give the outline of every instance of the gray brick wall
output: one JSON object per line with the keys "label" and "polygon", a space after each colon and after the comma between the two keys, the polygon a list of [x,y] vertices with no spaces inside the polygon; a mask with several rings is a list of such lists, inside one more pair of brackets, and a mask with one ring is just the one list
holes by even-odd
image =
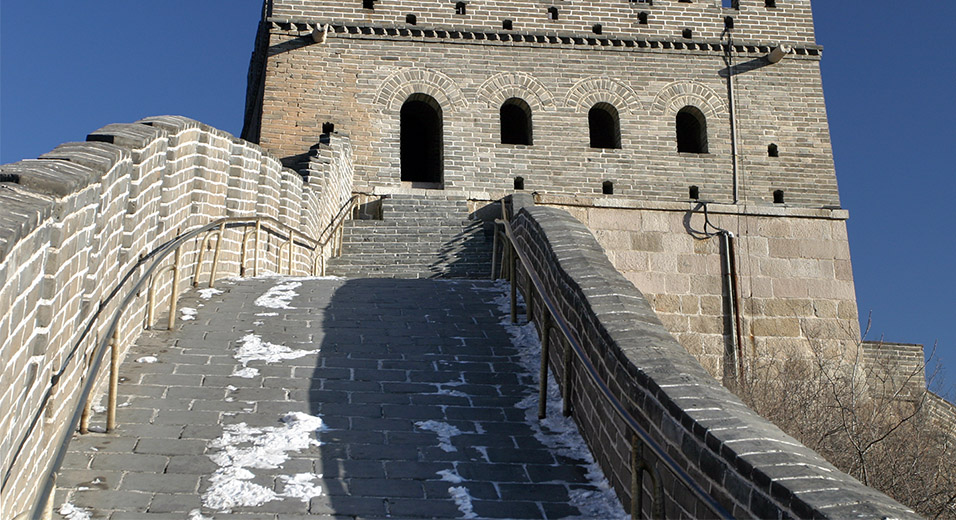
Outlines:
{"label": "gray brick wall", "polygon": [[[558,7],[570,15],[555,25],[541,19],[549,5],[523,2],[469,3],[476,15],[456,17],[453,3],[382,1],[370,12],[362,11],[360,2],[276,2],[272,19],[263,25],[270,33],[267,59],[256,58],[252,65],[264,75],[260,124],[247,129],[265,148],[282,157],[298,156],[319,141],[322,122],[330,121],[353,138],[357,187],[396,189],[400,187],[399,114],[402,103],[413,93],[425,93],[441,104],[444,130],[444,188],[488,192],[494,199],[512,188],[514,176],[524,176],[528,191],[573,196],[601,195],[602,181],[614,181],[616,197],[661,201],[684,200],[690,185],[697,185],[706,199],[729,203],[733,199],[730,106],[724,48],[719,40],[726,11],[713,1],[688,3],[659,1],[651,7],[635,2],[564,2]],[[814,44],[809,2],[779,2],[776,9],[745,0],[736,18],[753,17],[735,28],[735,72],[740,200],[770,204],[774,190],[785,190],[787,204],[812,207],[839,206],[819,66],[820,48]],[[531,106],[534,140],[532,146],[500,144],[500,104],[511,96],[523,98]],[[707,117],[709,154],[678,153],[676,144],[674,115],[685,105],[698,107]],[[587,111],[598,101],[615,105],[620,115],[621,149],[590,149],[588,140]],[[779,40],[796,44],[798,53],[772,65],[763,57]],[[650,26],[628,27],[631,12],[650,8],[656,21]],[[590,33],[590,16],[622,23],[620,30],[608,21],[603,36]],[[325,22],[334,25],[324,43],[313,43],[311,31]],[[501,31],[499,19],[509,12],[517,31]],[[692,39],[680,38],[681,29],[690,24],[699,28]],[[418,25],[403,24],[406,12],[418,12]],[[780,157],[768,157],[768,145],[777,144]]]}
{"label": "gray brick wall", "polygon": [[[0,346],[0,409],[7,411],[0,418],[0,471],[13,475],[4,490],[0,518],[12,518],[28,507],[74,408],[96,337],[103,337],[109,320],[100,318],[82,343],[79,337],[100,304],[141,257],[179,233],[227,216],[269,215],[313,238],[352,191],[349,139],[338,135],[315,151],[320,160],[310,166],[310,185],[259,147],[198,122],[177,116],[160,116],[129,124],[109,125],[90,134],[86,143],[67,143],[38,158],[0,166]],[[218,277],[240,275],[240,248],[245,236],[241,229],[228,229],[223,239],[225,247]],[[146,297],[134,299],[119,327],[123,345],[129,345],[142,330]],[[186,290],[196,278],[200,239],[183,245],[184,270],[179,290]],[[261,271],[278,271],[276,251],[283,239],[264,234]],[[309,274],[314,264],[310,252],[298,250],[291,266],[293,274]],[[157,281],[158,308],[165,311],[173,278],[168,274]],[[64,372],[45,407],[42,402],[54,372]],[[212,255],[208,253],[199,269],[204,284],[211,270]],[[104,308],[104,316],[112,316],[117,300]],[[31,432],[30,421],[42,411],[38,425]],[[67,365],[66,358],[75,345],[78,353]],[[23,450],[15,459],[15,452],[24,438]],[[290,266],[288,258],[282,259],[284,273]],[[251,254],[244,269],[251,273]]]}

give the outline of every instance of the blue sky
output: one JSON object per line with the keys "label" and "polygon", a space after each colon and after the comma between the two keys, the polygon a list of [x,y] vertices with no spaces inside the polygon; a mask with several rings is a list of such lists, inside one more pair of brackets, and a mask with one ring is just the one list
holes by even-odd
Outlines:
{"label": "blue sky", "polygon": [[[956,147],[956,104],[952,95],[956,79],[956,62],[949,53],[956,3],[940,2],[892,5],[864,0],[816,0],[814,7],[818,42],[824,45],[823,75],[843,207],[850,209],[850,242],[860,311],[864,319],[872,312],[871,339],[940,345],[937,352],[947,370],[949,386],[956,382],[956,285],[952,271],[956,254],[951,228],[956,222],[952,199],[956,192],[956,168],[948,154]],[[260,11],[260,0],[104,0],[98,1],[0,0],[0,164],[37,156],[63,142],[81,140],[90,132],[112,122],[130,122],[148,115],[182,114],[238,135],[241,129],[247,68]]]}

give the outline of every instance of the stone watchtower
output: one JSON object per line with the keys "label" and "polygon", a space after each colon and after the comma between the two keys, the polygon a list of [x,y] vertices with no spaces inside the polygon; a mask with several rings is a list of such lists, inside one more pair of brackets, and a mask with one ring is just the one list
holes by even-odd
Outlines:
{"label": "stone watchtower", "polygon": [[444,196],[468,199],[474,208],[520,189],[534,192],[536,203],[566,208],[593,231],[615,266],[648,297],[666,326],[716,377],[734,376],[763,354],[820,342],[845,349],[860,340],[845,224],[847,213],[840,208],[820,74],[821,48],[815,42],[810,0],[557,0],[544,2],[509,0],[267,0],[252,62],[244,134],[295,167],[330,127],[352,139],[355,190],[385,194],[440,190]]}

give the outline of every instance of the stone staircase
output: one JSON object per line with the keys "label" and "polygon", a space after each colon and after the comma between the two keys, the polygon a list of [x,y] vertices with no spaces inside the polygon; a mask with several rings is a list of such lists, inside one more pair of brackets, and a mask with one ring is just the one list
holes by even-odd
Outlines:
{"label": "stone staircase", "polygon": [[483,221],[470,218],[467,201],[446,196],[395,194],[382,199],[382,220],[352,220],[344,223],[342,256],[330,260],[326,274],[347,277],[424,278],[485,278],[489,276],[493,241],[490,228]]}

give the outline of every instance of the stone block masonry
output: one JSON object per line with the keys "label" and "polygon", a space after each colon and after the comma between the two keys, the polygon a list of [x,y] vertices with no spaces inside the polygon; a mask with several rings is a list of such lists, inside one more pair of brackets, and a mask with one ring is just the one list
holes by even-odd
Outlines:
{"label": "stone block masonry", "polygon": [[[120,298],[103,307],[110,293],[141,258],[182,232],[224,217],[270,216],[308,236],[317,236],[352,193],[351,147],[346,136],[337,135],[311,151],[312,160],[302,169],[308,181],[256,146],[201,123],[179,116],[160,116],[129,124],[111,124],[88,135],[87,142],[64,144],[37,159],[0,166],[0,386],[0,470],[4,476],[0,517],[12,518],[29,508],[75,407],[77,391],[84,382],[93,347],[105,334],[109,319],[90,320],[98,310],[111,317]],[[218,277],[236,276],[253,268],[250,262],[240,266],[243,230],[226,229]],[[195,267],[202,239],[195,239],[182,247],[184,268],[178,289],[185,290],[199,278],[207,282],[213,255],[206,253],[203,265]],[[143,330],[146,301],[145,294],[124,311],[119,333],[122,345],[127,345]],[[264,234],[260,271],[278,271],[278,246],[283,238]],[[314,263],[308,252],[296,252],[290,265],[294,273],[308,274]],[[157,306],[164,310],[171,291],[172,275],[157,279]]]}
{"label": "stone block masonry", "polygon": [[[522,176],[527,190],[563,196],[601,196],[605,180],[614,184],[614,196],[634,200],[685,201],[689,186],[698,186],[704,198],[725,203],[739,201],[772,204],[774,191],[783,189],[787,204],[808,207],[840,206],[819,69],[821,49],[814,43],[809,0],[780,2],[772,9],[761,2],[742,0],[739,10],[721,8],[719,2],[563,2],[557,7],[563,14],[553,23],[545,18],[548,5],[513,1],[467,2],[467,16],[454,15],[454,3],[385,0],[364,11],[359,2],[276,1],[261,30],[269,35],[257,52],[251,73],[263,81],[249,87],[262,102],[251,106],[245,134],[280,157],[296,157],[320,140],[322,123],[331,122],[354,139],[357,187],[395,192],[401,185],[401,109],[412,96],[428,96],[440,108],[442,185],[446,189],[488,192],[493,200],[505,195]],[[532,144],[503,144],[500,109],[512,97],[527,103],[533,136]],[[675,117],[685,106],[698,110],[704,119],[705,153],[678,152]],[[598,105],[611,108],[617,119],[619,147],[592,147],[589,141],[589,110]],[[781,41],[795,45],[795,53],[773,65],[764,56]],[[322,43],[314,43],[311,32],[325,25],[332,27]],[[733,32],[724,32],[724,15],[738,20]],[[635,16],[646,9],[653,21],[643,26]],[[502,18],[513,20],[514,30],[502,29]],[[415,25],[405,23],[405,14],[417,14]],[[593,23],[603,23],[603,34],[592,33]],[[692,38],[683,38],[683,29],[691,27]]]}
{"label": "stone block masonry", "polygon": [[[846,211],[840,210],[709,204],[709,224],[731,231],[736,238],[735,259],[738,274],[743,366],[746,373],[765,364],[814,351],[853,356],[860,344],[860,332],[846,229]],[[702,206],[696,202],[672,203],[645,203],[621,200],[602,200],[603,207],[588,206],[569,198],[537,197],[542,204],[565,209],[590,229],[616,269],[642,292],[670,332],[717,378],[724,378],[727,354],[733,347],[733,327],[728,321],[726,273],[720,237],[704,235],[705,219]]]}
{"label": "stone block masonry", "polygon": [[[525,205],[513,219],[519,244],[529,252],[533,270],[545,284],[548,294],[612,393],[665,453],[729,514],[739,518],[919,518],[915,513],[845,474],[752,411],[713,378],[667,331],[641,293],[613,267],[590,232],[568,213],[559,209]],[[564,387],[573,379],[570,405],[583,436],[627,508],[631,502],[631,455],[633,434],[579,364],[572,363],[572,373],[566,372],[562,361],[567,342],[556,330],[552,335],[552,369]],[[664,515],[668,518],[711,518],[716,514],[668,469],[647,445],[639,442],[639,456],[659,477]],[[649,516],[653,492],[649,478],[644,478],[644,516]],[[536,318],[540,324],[544,305],[535,300]]]}

